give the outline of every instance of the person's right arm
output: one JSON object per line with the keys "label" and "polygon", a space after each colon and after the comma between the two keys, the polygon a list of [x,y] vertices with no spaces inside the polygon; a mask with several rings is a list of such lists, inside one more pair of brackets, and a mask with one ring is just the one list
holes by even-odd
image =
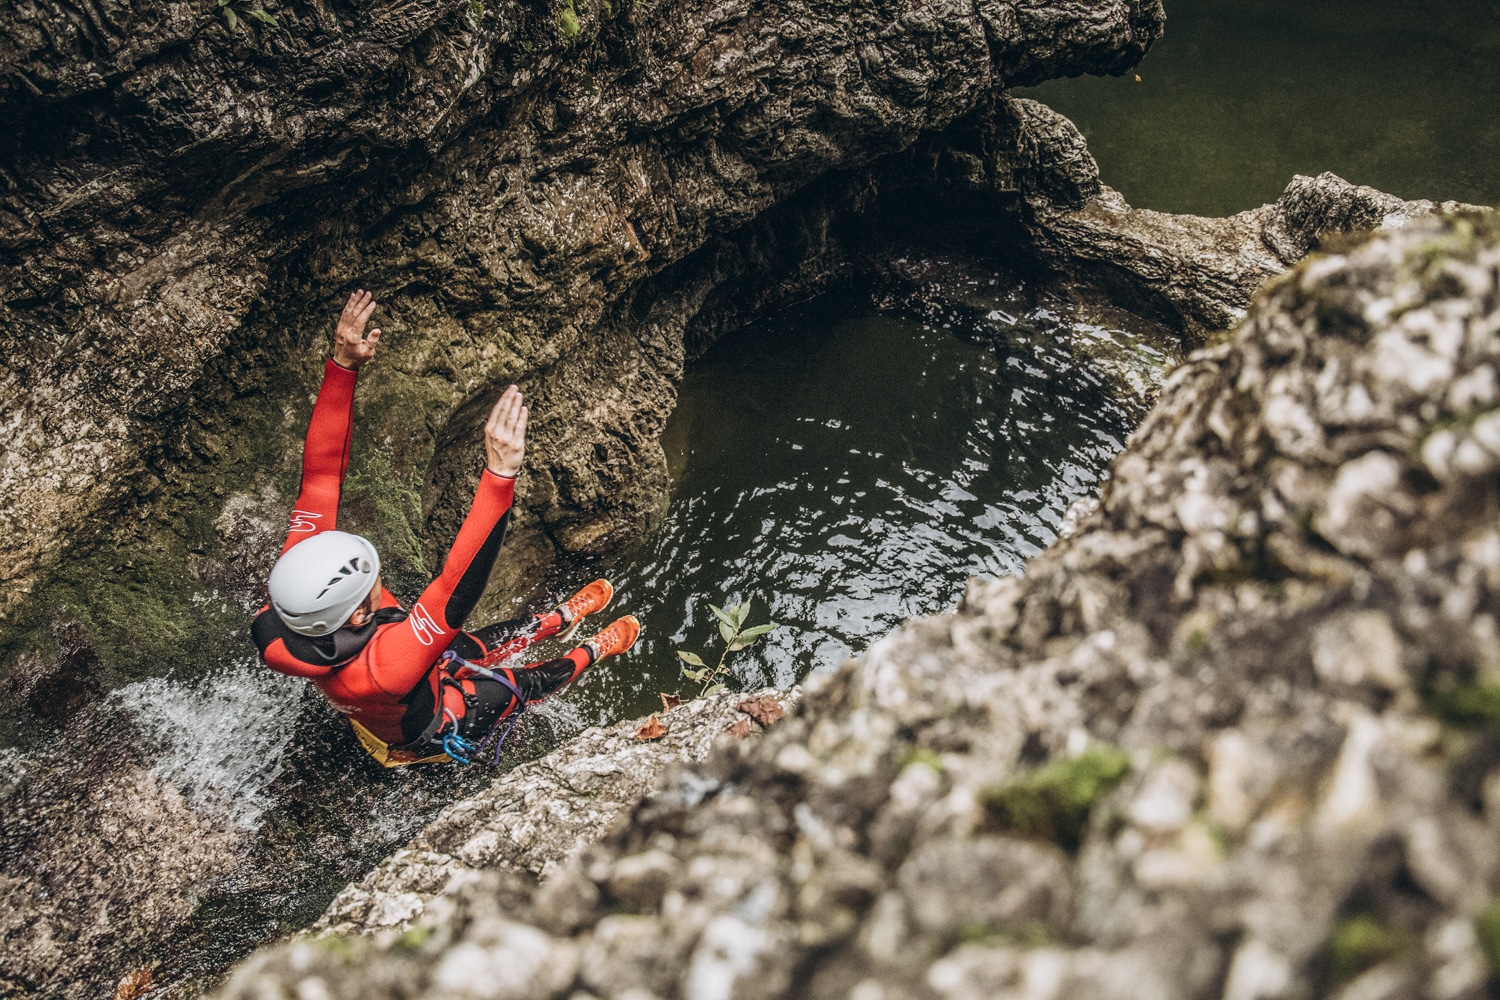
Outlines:
{"label": "person's right arm", "polygon": [[324,377],[305,440],[302,480],[283,551],[319,532],[335,529],[342,483],[349,461],[352,426],[352,401],[358,370],[373,357],[381,334],[377,328],[366,337],[363,331],[375,307],[372,295],[360,289],[350,296],[338,322],[332,359],[326,363]]}

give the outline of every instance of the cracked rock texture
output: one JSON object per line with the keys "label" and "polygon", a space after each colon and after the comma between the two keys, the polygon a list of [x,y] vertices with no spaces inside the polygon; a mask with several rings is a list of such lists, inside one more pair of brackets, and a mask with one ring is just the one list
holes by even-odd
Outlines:
{"label": "cracked rock texture", "polygon": [[1182,331],[1186,344],[1197,347],[1206,335],[1227,329],[1242,319],[1251,296],[1268,279],[1301,260],[1329,235],[1400,227],[1416,219],[1446,212],[1483,209],[1453,202],[1409,201],[1346,181],[1332,173],[1294,177],[1275,203],[1219,219],[1131,208],[1120,195],[1100,182],[1097,165],[1073,122],[1037,101],[1004,96],[975,116],[976,129],[956,131],[946,157],[960,166],[949,169],[971,195],[988,191],[1013,192],[1021,198],[1020,217],[1030,250],[1042,262]]}
{"label": "cracked rock texture", "polygon": [[1233,338],[1182,363],[1119,461],[1100,506],[1018,578],[974,582],[957,612],[915,621],[810,688],[800,710],[768,731],[673,772],[618,830],[540,883],[498,872],[453,888],[407,936],[287,944],[258,954],[235,973],[222,997],[653,997],[1209,998],[1483,997],[1500,943],[1500,518],[1500,235],[1492,219],[1470,217],[1414,223],[1313,258],[1261,292]]}

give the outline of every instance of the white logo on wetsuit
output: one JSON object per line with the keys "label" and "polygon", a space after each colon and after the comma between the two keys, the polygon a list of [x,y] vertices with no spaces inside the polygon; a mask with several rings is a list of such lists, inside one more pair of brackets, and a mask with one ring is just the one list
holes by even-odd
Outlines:
{"label": "white logo on wetsuit", "polygon": [[290,533],[310,532],[316,530],[316,526],[313,522],[322,518],[323,514],[295,509],[291,516]]}
{"label": "white logo on wetsuit", "polygon": [[420,601],[412,609],[408,619],[416,637],[424,646],[431,646],[442,630]]}

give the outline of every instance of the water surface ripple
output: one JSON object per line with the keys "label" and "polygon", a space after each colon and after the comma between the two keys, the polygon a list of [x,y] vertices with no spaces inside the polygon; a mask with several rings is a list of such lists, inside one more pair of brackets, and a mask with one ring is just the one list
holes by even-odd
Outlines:
{"label": "water surface ripple", "polygon": [[605,664],[571,696],[584,718],[611,719],[659,706],[657,691],[689,690],[677,677],[677,647],[717,659],[719,639],[708,605],[755,599],[754,623],[773,618],[787,626],[735,658],[740,686],[790,685],[815,668],[832,668],[908,618],[953,606],[968,576],[1011,574],[1054,539],[1067,507],[1097,486],[1144,410],[1142,393],[1167,361],[1158,337],[1137,319],[1114,317],[1114,327],[1052,309],[1003,303],[877,309],[868,296],[839,295],[799,307],[734,334],[710,350],[690,371],[664,439],[673,481],[666,518],[644,543],[621,555],[569,570],[576,578],[594,570],[611,576],[619,595],[610,613],[635,612],[646,628],[637,654]]}

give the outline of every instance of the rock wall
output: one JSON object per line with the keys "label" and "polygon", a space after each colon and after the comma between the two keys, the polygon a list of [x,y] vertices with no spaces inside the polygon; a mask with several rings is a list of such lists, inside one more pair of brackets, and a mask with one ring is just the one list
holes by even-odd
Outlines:
{"label": "rock wall", "polygon": [[1065,117],[1037,101],[1001,95],[945,133],[915,151],[912,188],[939,189],[973,215],[976,205],[994,206],[978,215],[984,222],[1014,214],[1028,255],[1057,274],[1181,331],[1186,346],[1195,347],[1241,321],[1254,291],[1317,248],[1325,237],[1382,228],[1396,228],[1430,215],[1482,209],[1454,202],[1406,201],[1366,186],[1354,185],[1331,173],[1294,177],[1276,202],[1220,219],[1133,209],[1120,194],[1102,184],[1096,164],[1080,131]]}
{"label": "rock wall", "polygon": [[275,26],[248,17],[252,4],[26,0],[0,18],[0,124],[15,140],[0,165],[0,258],[4,465],[0,467],[0,612],[14,612],[39,576],[71,546],[97,548],[85,527],[126,500],[170,490],[182,468],[239,453],[250,467],[273,464],[288,431],[270,420],[270,449],[242,439],[263,428],[231,404],[250,395],[271,415],[305,392],[337,301],[356,283],[379,290],[387,339],[385,374],[370,378],[376,436],[404,430],[388,461],[426,496],[440,527],[464,498],[451,469],[426,470],[435,445],[471,444],[473,416],[499,385],[523,379],[538,403],[526,520],[567,550],[598,548],[634,529],[658,496],[663,466],[655,439],[681,369],[680,346],[657,322],[599,331],[641,280],[746,223],[829,171],[855,169],[957,119],[995,89],[1066,73],[1123,71],[1158,37],[1164,17],[1157,0],[887,4],[557,2],[546,4],[387,0],[371,4],[271,3]]}
{"label": "rock wall", "polygon": [[538,887],[516,876],[455,885],[433,919],[402,939],[289,944],[257,955],[234,975],[222,997],[1018,997],[1482,997],[1500,959],[1500,709],[1500,476],[1500,232],[1491,216],[1422,221],[1326,252],[1269,285],[1230,341],[1195,354],[1170,377],[1156,409],[1129,443],[1098,509],[1017,578],[973,583],[959,611],[913,622],[811,688],[800,710],[761,738],[720,749],[705,764],[680,770],[631,812],[629,822]]}
{"label": "rock wall", "polygon": [[[248,16],[255,2],[210,3],[27,0],[0,13],[0,123],[16,140],[0,154],[0,440],[0,693],[0,738],[34,752],[9,754],[0,872],[16,905],[6,914],[0,991],[87,994],[110,984],[147,945],[179,941],[193,913],[228,885],[265,893],[279,869],[351,832],[335,802],[299,800],[257,831],[224,829],[179,800],[110,690],[147,677],[234,671],[296,481],[299,440],[337,302],[356,283],[380,293],[386,351],[362,382],[343,524],[374,536],[397,592],[415,593],[468,498],[477,461],[475,421],[498,386],[521,380],[535,404],[532,461],[497,591],[518,590],[552,549],[598,551],[635,531],[658,503],[664,467],[656,440],[687,354],[754,304],[823,279],[834,256],[824,221],[849,214],[872,197],[874,165],[969,113],[999,88],[1062,73],[1123,71],[1161,32],[1160,3],[691,4],[438,2],[269,3],[274,26]],[[289,709],[302,758],[319,754],[330,719]],[[202,835],[173,839],[132,821],[156,801]]]}

